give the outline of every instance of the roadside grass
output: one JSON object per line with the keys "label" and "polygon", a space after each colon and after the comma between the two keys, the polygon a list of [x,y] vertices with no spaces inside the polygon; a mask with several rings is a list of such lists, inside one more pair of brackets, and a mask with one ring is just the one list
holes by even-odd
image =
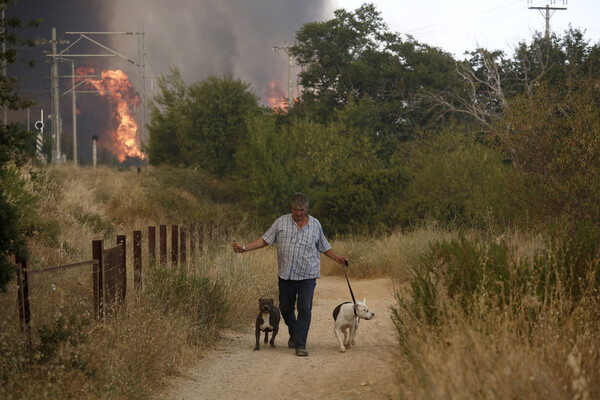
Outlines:
{"label": "roadside grass", "polygon": [[[349,267],[346,271],[349,277],[360,279],[387,276],[391,276],[399,282],[408,282],[410,270],[408,266],[415,264],[420,256],[428,250],[430,243],[454,237],[454,233],[439,226],[434,222],[428,221],[418,228],[407,233],[395,232],[385,236],[375,237],[355,237],[339,239],[331,243],[336,253],[347,257],[349,261]],[[343,269],[327,257],[322,257],[323,262],[322,271],[323,275],[344,275]]]}
{"label": "roadside grass", "polygon": [[[276,282],[271,251],[243,257],[243,265],[231,250],[231,234],[244,228],[243,224],[234,228],[230,221],[238,221],[237,212],[226,204],[213,204],[212,197],[222,198],[228,196],[213,182],[208,182],[203,193],[204,179],[192,171],[175,171],[175,182],[190,182],[189,189],[169,186],[170,171],[162,169],[147,171],[139,175],[133,170],[77,168],[65,165],[39,170],[29,166],[23,170],[30,190],[37,195],[40,214],[48,225],[30,238],[28,267],[34,269],[91,259],[91,241],[104,238],[107,247],[114,246],[116,234],[127,234],[129,249],[133,230],[142,230],[145,240],[147,226],[205,222],[205,239],[202,250],[181,267],[158,267],[144,258],[143,291],[134,291],[132,272],[128,277],[127,301],[103,321],[95,321],[92,306],[91,266],[62,273],[38,273],[31,277],[32,303],[32,340],[28,346],[27,336],[20,332],[16,282],[12,282],[7,293],[0,294],[0,398],[81,399],[151,399],[168,376],[179,374],[210,346],[223,328],[238,328],[254,317],[258,296],[249,282],[249,274],[264,294],[274,295]],[[127,264],[132,265],[130,250]]]}
{"label": "roadside grass", "polygon": [[600,338],[597,334],[600,324],[600,275],[598,254],[600,235],[599,229],[583,224],[564,224],[542,241],[539,235],[508,234],[494,241],[484,241],[479,237],[465,238],[443,242],[431,247],[411,269],[412,276],[408,285],[398,290],[392,316],[398,333],[399,347],[397,376],[401,397],[408,399],[479,399],[483,398],[506,399],[591,399],[600,397],[600,372],[597,367],[600,356]]}

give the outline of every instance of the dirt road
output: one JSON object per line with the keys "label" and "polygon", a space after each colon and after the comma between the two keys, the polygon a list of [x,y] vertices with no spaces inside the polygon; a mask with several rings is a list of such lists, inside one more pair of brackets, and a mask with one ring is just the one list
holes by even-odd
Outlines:
{"label": "dirt road", "polygon": [[287,348],[287,328],[282,320],[274,349],[262,344],[263,334],[261,334],[261,351],[253,351],[255,341],[253,324],[249,323],[247,331],[240,333],[226,333],[215,349],[210,351],[185,377],[179,377],[172,380],[168,392],[160,398],[178,400],[217,399],[362,399],[388,399],[397,398],[393,361],[397,346],[393,325],[390,319],[390,310],[394,297],[391,279],[376,279],[350,282],[356,297],[361,300],[366,296],[368,308],[376,314],[374,319],[360,323],[355,345],[341,354],[334,335],[332,312],[337,304],[351,299],[344,277],[322,277],[317,283],[313,305],[313,316],[307,344],[308,357],[297,357],[292,349]]}

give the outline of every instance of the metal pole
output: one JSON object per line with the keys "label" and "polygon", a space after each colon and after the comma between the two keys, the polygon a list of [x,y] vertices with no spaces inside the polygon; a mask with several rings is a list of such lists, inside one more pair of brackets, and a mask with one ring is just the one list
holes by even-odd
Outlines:
{"label": "metal pole", "polygon": [[[146,96],[145,83],[146,79],[145,72],[145,61],[144,34],[143,25],[140,23],[138,27],[138,72],[140,79],[140,88],[141,98],[140,100],[141,124],[139,131],[140,148],[143,152],[147,151],[148,138],[146,128]],[[146,160],[148,155],[146,153]]]}
{"label": "metal pole", "polygon": [[293,104],[293,90],[292,75],[293,61],[293,57],[289,50],[290,46],[286,44],[283,46],[275,46],[272,50],[276,51],[279,49],[284,50],[284,51],[288,57],[288,108],[291,108]]}
{"label": "metal pole", "polygon": [[73,140],[73,162],[76,167],[78,163],[77,148],[77,129],[76,106],[76,101],[75,78],[75,70],[74,66],[75,62],[73,60],[72,64],[72,106]]}
{"label": "metal pole", "polygon": [[56,28],[52,27],[52,53],[55,57],[52,57],[51,79],[52,83],[52,102],[53,124],[53,132],[54,136],[52,157],[53,156],[52,164],[59,164],[61,160],[60,137],[60,118],[59,103],[60,99],[59,86],[58,57],[56,57],[57,52],[57,45]]}
{"label": "metal pole", "polygon": [[[6,4],[4,3],[1,5],[2,9],[1,13],[2,25],[2,30],[1,34],[2,38],[2,53],[3,57],[2,64],[2,73],[4,78],[8,77],[7,76],[7,62],[5,57],[6,53],[6,35],[5,14]],[[3,125],[6,126],[7,124],[7,114],[8,110],[6,104],[3,107]]]}
{"label": "metal pole", "polygon": [[93,142],[92,154],[93,162],[93,167],[96,168],[97,162],[97,144],[98,136],[94,135],[92,138]]}
{"label": "metal pole", "polygon": [[293,58],[288,49],[288,64],[289,62],[288,71],[288,105],[289,109],[291,109],[293,104],[293,84],[292,80],[293,70]]}

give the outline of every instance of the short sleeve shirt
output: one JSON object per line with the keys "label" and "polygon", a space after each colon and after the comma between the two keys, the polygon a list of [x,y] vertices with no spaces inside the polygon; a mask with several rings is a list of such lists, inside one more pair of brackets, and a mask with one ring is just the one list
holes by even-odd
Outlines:
{"label": "short sleeve shirt", "polygon": [[331,247],[324,235],[322,228],[318,220],[308,214],[308,222],[303,228],[299,228],[293,218],[291,213],[278,218],[262,237],[269,245],[277,244],[278,275],[281,279],[290,280],[298,280],[320,278],[321,265],[320,254],[328,251]]}

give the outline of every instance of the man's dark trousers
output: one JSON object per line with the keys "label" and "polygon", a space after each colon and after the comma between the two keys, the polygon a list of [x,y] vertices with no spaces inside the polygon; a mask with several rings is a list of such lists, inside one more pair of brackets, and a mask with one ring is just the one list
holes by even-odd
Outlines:
{"label": "man's dark trousers", "polygon": [[[314,291],[316,284],[316,279],[296,280],[286,280],[279,278],[279,305],[282,317],[288,327],[289,335],[295,339],[295,349],[306,349],[307,338],[311,320],[312,304]],[[296,301],[298,312],[296,317],[295,309]]]}

